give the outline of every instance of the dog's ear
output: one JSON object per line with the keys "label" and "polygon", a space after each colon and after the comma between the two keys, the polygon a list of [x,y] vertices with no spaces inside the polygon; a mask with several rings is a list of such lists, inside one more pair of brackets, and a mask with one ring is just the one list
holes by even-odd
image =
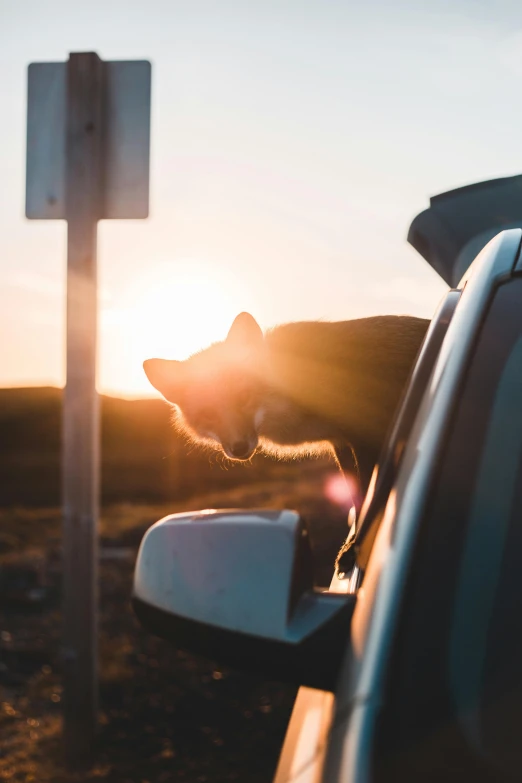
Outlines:
{"label": "dog's ear", "polygon": [[230,346],[243,351],[251,352],[260,348],[263,344],[263,334],[260,327],[252,315],[246,312],[241,312],[235,319],[228,333],[226,341]]}
{"label": "dog's ear", "polygon": [[171,360],[158,359],[154,358],[144,361],[143,367],[149,381],[167,400],[173,403],[178,403],[184,387],[185,377],[183,362]]}

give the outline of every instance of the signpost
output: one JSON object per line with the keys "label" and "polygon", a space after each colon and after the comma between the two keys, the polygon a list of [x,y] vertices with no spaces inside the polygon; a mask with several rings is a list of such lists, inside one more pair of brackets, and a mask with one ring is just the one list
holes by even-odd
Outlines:
{"label": "signpost", "polygon": [[63,403],[62,468],[63,506],[63,636],[64,732],[66,759],[73,765],[89,759],[97,723],[97,531],[99,484],[99,421],[96,385],[97,313],[97,220],[148,217],[150,127],[151,66],[148,61],[104,62],[94,53],[71,54],[67,63],[34,63],[29,66],[28,77],[26,216],[31,219],[66,219],[68,224],[67,267],[66,384]]}

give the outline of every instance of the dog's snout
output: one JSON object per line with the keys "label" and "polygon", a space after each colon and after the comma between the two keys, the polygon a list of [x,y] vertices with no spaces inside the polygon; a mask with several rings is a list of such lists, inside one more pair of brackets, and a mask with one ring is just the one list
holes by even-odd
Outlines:
{"label": "dog's snout", "polygon": [[251,452],[250,446],[247,440],[239,440],[232,443],[230,448],[232,453],[234,457],[241,459],[249,456]]}

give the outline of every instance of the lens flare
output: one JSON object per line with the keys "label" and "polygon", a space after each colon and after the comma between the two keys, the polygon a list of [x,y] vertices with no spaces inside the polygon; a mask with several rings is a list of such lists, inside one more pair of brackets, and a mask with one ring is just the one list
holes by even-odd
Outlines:
{"label": "lens flare", "polygon": [[359,494],[358,483],[354,476],[348,474],[334,473],[327,477],[324,490],[326,496],[330,501],[347,512],[352,506],[358,507],[360,499]]}

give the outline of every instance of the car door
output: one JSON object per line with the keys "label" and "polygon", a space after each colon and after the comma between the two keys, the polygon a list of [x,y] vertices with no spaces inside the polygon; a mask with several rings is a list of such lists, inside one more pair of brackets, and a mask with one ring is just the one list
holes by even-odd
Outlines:
{"label": "car door", "polygon": [[[409,753],[411,748],[424,750],[426,741],[434,736],[454,707],[455,693],[437,711],[430,708],[441,695],[435,671],[442,658],[432,617],[447,617],[456,592],[450,589],[450,565],[457,569],[453,528],[438,538],[439,550],[430,550],[428,530],[442,530],[439,519],[429,524],[429,512],[433,512],[435,487],[446,488],[446,501],[451,504],[454,491],[439,483],[442,467],[449,464],[444,475],[460,488],[460,474],[471,453],[476,457],[480,450],[470,436],[475,418],[478,432],[478,413],[462,403],[466,388],[478,390],[483,418],[491,405],[485,394],[480,397],[482,382],[470,381],[472,364],[480,345],[488,345],[489,354],[495,354],[499,334],[485,322],[494,308],[497,320],[506,311],[516,333],[515,314],[520,282],[515,269],[522,231],[505,231],[483,250],[464,282],[465,290],[434,367],[380,517],[352,620],[350,641],[333,703],[316,694],[300,691],[276,776],[277,783],[293,780],[297,783],[385,780],[426,780],[424,764],[430,764],[431,755]],[[467,412],[468,429],[465,437],[456,426],[456,411]],[[460,456],[450,462],[443,457],[452,443],[460,444]],[[445,611],[436,612],[440,585],[446,589]],[[461,636],[452,634],[453,664],[457,659]],[[488,362],[480,353],[479,365],[487,370]],[[503,298],[511,285],[510,308]],[[487,660],[498,660],[498,652],[485,655]],[[474,680],[476,688],[485,681],[482,675]],[[415,579],[421,580],[424,592],[415,587]],[[468,592],[463,587],[461,613]],[[308,752],[297,754],[296,749],[305,747]],[[511,365],[516,371],[516,354]]]}

